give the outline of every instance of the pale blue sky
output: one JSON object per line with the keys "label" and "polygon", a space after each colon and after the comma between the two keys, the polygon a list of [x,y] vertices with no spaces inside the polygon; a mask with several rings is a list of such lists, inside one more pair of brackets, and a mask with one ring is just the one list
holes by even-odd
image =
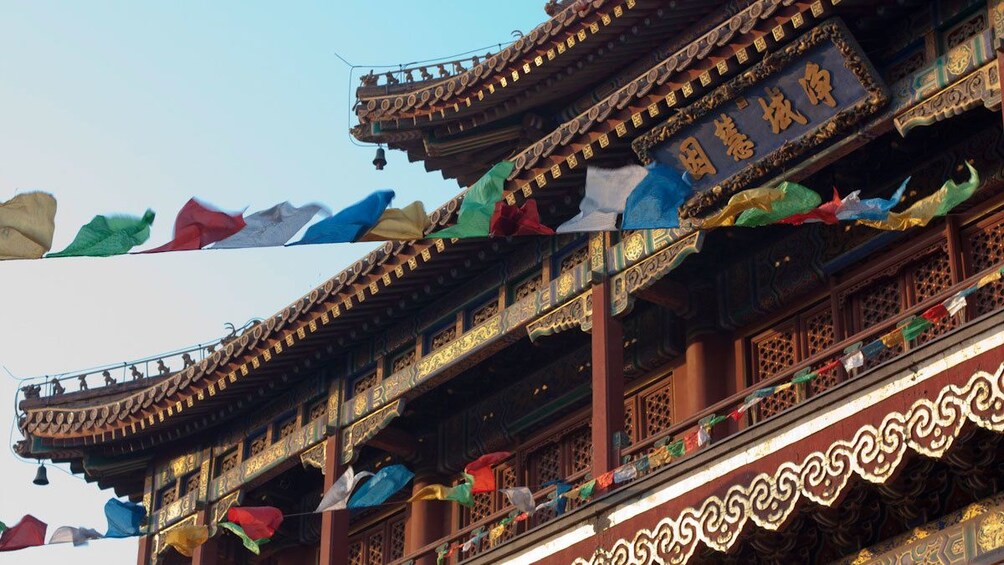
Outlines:
{"label": "pale blue sky", "polygon": [[[459,192],[457,185],[391,151],[385,172],[372,170],[373,147],[355,147],[350,140],[348,68],[334,56],[334,51],[357,64],[395,64],[448,55],[511,39],[511,30],[527,31],[545,19],[544,0],[333,2],[65,2],[0,0],[0,202],[23,190],[51,191],[59,201],[54,249],[64,248],[81,225],[100,212],[140,214],[148,207],[159,213],[149,245],[169,240],[174,214],[189,197],[197,196],[224,209],[254,211],[287,199],[299,204],[317,200],[337,209],[380,187],[397,190],[397,205],[419,199],[434,207]],[[57,373],[154,354],[222,336],[224,323],[271,315],[369,250],[365,244],[250,250],[205,251],[98,259],[62,259],[0,263],[0,363],[19,377]],[[0,456],[0,520],[12,524],[27,512],[50,524],[49,533],[62,524],[104,528],[102,504],[112,494],[51,469],[49,487],[33,487],[34,467],[5,454]],[[135,540],[101,540],[86,548],[51,546],[0,555],[0,563],[74,561],[79,564],[135,563]],[[0,371],[0,391],[8,401],[2,415],[9,422],[16,383]]]}

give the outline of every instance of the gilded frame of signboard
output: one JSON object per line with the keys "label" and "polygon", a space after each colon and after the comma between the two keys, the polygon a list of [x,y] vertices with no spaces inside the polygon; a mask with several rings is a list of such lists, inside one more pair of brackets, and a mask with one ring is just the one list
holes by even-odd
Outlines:
{"label": "gilded frame of signboard", "polygon": [[[673,137],[689,128],[716,119],[712,112],[720,111],[725,104],[735,102],[736,107],[743,107],[741,103],[757,104],[744,98],[754,88],[782,73],[788,73],[790,67],[819,47],[829,48],[828,41],[842,57],[845,69],[857,80],[864,93],[856,102],[840,108],[827,119],[814,123],[812,128],[763,155],[758,155],[745,166],[713,186],[704,188],[681,208],[681,217],[701,216],[721,206],[723,200],[776,170],[786,163],[829,141],[847,128],[880,111],[890,100],[887,88],[842,21],[836,18],[821,24],[782,49],[768,56],[760,63],[678,112],[660,126],[636,139],[632,145],[637,156],[645,165],[655,161],[654,152],[664,143],[678,141]],[[745,150],[752,149],[752,142]],[[767,110],[764,105],[765,121]]]}

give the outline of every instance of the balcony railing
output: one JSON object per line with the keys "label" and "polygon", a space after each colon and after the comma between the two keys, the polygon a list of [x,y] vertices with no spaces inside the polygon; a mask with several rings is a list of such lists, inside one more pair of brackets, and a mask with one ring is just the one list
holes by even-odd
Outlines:
{"label": "balcony railing", "polygon": [[[626,463],[637,459],[671,440],[683,438],[696,430],[702,420],[717,415],[729,414],[755,391],[789,382],[797,374],[813,367],[818,367],[844,356],[848,348],[875,340],[959,292],[972,286],[983,277],[994,272],[999,266],[980,272],[943,290],[937,294],[884,321],[834,344],[825,350],[708,407],[699,413],[675,422],[668,428],[622,450],[622,460]],[[516,509],[508,506],[465,528],[459,530],[392,563],[396,565],[405,565],[420,558],[440,556],[446,547],[467,542],[477,530],[486,531],[505,518],[515,515]],[[758,418],[756,407],[744,413],[742,419],[717,428],[712,436],[712,444],[734,435],[744,429],[783,414],[791,406],[763,418]],[[913,343],[908,342],[895,357],[884,360],[884,364],[907,352],[923,338],[923,343],[930,341],[933,332],[943,333],[946,328],[955,330],[973,321],[965,319],[968,313],[965,309],[954,318],[943,318]],[[553,515],[542,518],[536,515],[528,520],[511,525],[494,546],[500,545],[512,538],[533,530],[553,519]],[[493,548],[488,538],[484,537],[467,552],[457,551],[450,557],[439,561],[447,565],[462,563]],[[587,502],[569,501],[568,513],[591,504],[630,485],[633,481],[609,488]],[[837,383],[856,378],[875,369],[874,365],[847,373],[839,366]],[[538,504],[555,491],[550,487],[534,493]],[[587,476],[587,472],[581,472],[565,480],[574,485],[583,481]],[[674,457],[670,463],[662,466],[658,470],[671,466],[680,459]],[[638,473],[638,478],[656,471],[645,470]],[[799,398],[807,399],[808,391]]]}

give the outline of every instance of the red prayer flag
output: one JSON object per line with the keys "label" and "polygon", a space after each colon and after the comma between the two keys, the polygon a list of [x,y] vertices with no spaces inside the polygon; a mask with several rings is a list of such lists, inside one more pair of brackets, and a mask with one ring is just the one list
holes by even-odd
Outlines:
{"label": "red prayer flag", "polygon": [[182,208],[179,212],[175,222],[173,240],[157,248],[145,251],[142,253],[153,253],[170,251],[193,250],[200,249],[210,244],[227,238],[242,230],[246,225],[240,213],[231,216],[224,212],[205,206],[192,197]]}
{"label": "red prayer flag", "polygon": [[47,524],[30,515],[25,515],[17,524],[3,531],[0,535],[0,551],[12,551],[30,547],[43,545],[47,528]]}
{"label": "red prayer flag", "polygon": [[686,453],[690,453],[698,449],[699,445],[698,436],[696,431],[684,437],[684,444]]}
{"label": "red prayer flag", "polygon": [[255,541],[272,538],[276,530],[281,524],[283,520],[283,513],[276,507],[231,507],[226,514],[228,520],[241,526],[248,537]]}
{"label": "red prayer flag", "polygon": [[613,484],[614,476],[614,471],[609,471],[599,476],[596,480],[596,485],[598,489],[604,489],[608,488]]}
{"label": "red prayer flag", "polygon": [[824,203],[809,212],[800,214],[796,214],[780,220],[777,222],[783,224],[800,225],[810,220],[814,220],[820,222],[832,225],[840,222],[836,214],[842,203],[842,201],[835,187],[832,200]]}
{"label": "red prayer flag", "polygon": [[741,413],[738,409],[732,411],[729,415],[730,418],[737,422],[741,419],[742,415],[742,411]]}
{"label": "red prayer flag", "polygon": [[817,371],[817,373],[823,373],[831,371],[837,368],[843,363],[838,359],[832,361],[821,367]]}
{"label": "red prayer flag", "polygon": [[554,231],[540,222],[536,200],[530,198],[520,207],[508,204],[503,200],[496,203],[494,212],[490,221],[489,235],[496,237],[505,236],[540,235],[553,235]]}
{"label": "red prayer flag", "polygon": [[933,306],[923,313],[922,317],[933,323],[935,323],[944,318],[949,316],[949,312],[944,304],[940,303],[934,306]]}
{"label": "red prayer flag", "polygon": [[483,455],[476,460],[468,464],[465,468],[465,472],[473,477],[473,484],[472,493],[492,492],[496,489],[496,485],[494,473],[491,467],[510,457],[512,452],[495,452]]}

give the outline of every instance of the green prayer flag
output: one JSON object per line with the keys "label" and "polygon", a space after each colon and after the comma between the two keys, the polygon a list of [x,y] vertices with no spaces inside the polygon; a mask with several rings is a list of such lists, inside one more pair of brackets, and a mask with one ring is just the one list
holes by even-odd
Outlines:
{"label": "green prayer flag", "polygon": [[905,341],[910,341],[916,338],[933,325],[928,319],[921,317],[917,317],[910,320],[907,324],[902,327],[903,336]]}
{"label": "green prayer flag", "polygon": [[54,253],[50,253],[45,257],[71,257],[80,256],[103,257],[124,254],[128,252],[134,247],[147,241],[155,215],[152,210],[147,210],[141,219],[131,216],[97,216],[79,230],[72,243],[64,250]]}
{"label": "green prayer flag", "polygon": [[2,532],[8,528],[5,523],[1,522],[0,523],[0,532]]}
{"label": "green prayer flag", "polygon": [[685,445],[684,440],[680,439],[667,444],[667,449],[669,453],[672,457],[681,457],[685,455]]}
{"label": "green prayer flag", "polygon": [[445,498],[445,500],[450,500],[467,507],[473,507],[474,504],[472,488],[473,484],[473,477],[464,472],[465,481],[451,488]]}
{"label": "green prayer flag", "polygon": [[248,536],[240,525],[227,521],[223,521],[218,524],[218,526],[230,531],[241,539],[244,547],[256,555],[260,555],[260,546],[270,541],[269,539],[253,540]]}
{"label": "green prayer flag", "polygon": [[817,377],[819,373],[812,372],[808,372],[810,373],[801,374],[794,377],[791,381],[794,384],[799,384],[811,381]]}
{"label": "green prayer flag", "polygon": [[593,479],[581,486],[579,491],[581,499],[585,501],[592,497],[594,492],[597,481]]}
{"label": "green prayer flag", "polygon": [[783,219],[796,214],[802,214],[814,209],[821,204],[821,197],[814,191],[804,186],[790,182],[783,182],[777,187],[783,194],[782,199],[772,202],[770,210],[764,210],[755,208],[744,211],[735,222],[735,226],[750,227],[757,227],[776,223]]}
{"label": "green prayer flag", "polygon": [[493,167],[473,185],[466,192],[461,203],[456,224],[440,231],[429,234],[427,238],[454,238],[485,237],[489,235],[490,224],[496,203],[502,199],[505,180],[515,167],[511,161],[502,161]]}

